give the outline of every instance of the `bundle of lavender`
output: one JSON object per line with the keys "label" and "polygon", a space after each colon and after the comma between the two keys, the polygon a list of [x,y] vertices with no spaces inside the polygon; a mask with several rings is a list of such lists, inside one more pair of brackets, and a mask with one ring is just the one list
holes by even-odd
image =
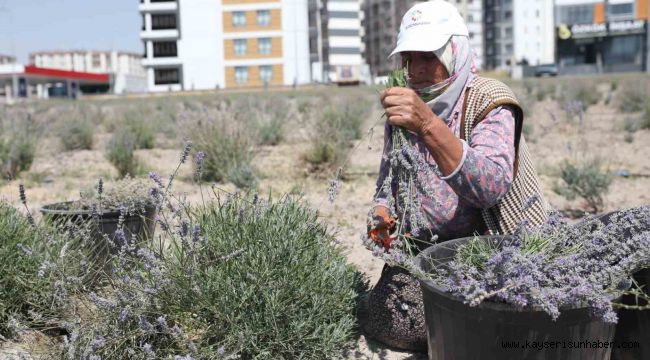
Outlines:
{"label": "bundle of lavender", "polygon": [[[396,219],[395,239],[391,244],[395,254],[399,251],[414,257],[417,248],[416,243],[424,241],[420,239],[428,226],[421,210],[421,202],[418,196],[418,190],[428,196],[433,196],[433,191],[424,179],[429,178],[434,170],[433,166],[427,163],[423,156],[417,149],[415,143],[416,135],[401,127],[388,125],[388,130],[391,134],[391,146],[387,155],[390,166],[388,174],[379,188],[377,193],[383,193],[388,195],[389,210]],[[396,69],[390,75],[386,84],[386,88],[397,87],[407,87],[407,73],[405,69]],[[363,241],[366,247],[374,251],[383,253],[384,249],[377,246],[369,239],[364,237]],[[372,226],[373,219],[369,218],[367,223]],[[395,195],[392,190],[396,186],[398,190]],[[436,237],[428,237],[434,241]]]}

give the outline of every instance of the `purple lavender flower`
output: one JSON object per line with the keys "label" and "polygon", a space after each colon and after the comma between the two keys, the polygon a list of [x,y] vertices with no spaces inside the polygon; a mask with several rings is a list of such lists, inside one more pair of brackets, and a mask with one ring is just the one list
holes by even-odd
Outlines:
{"label": "purple lavender flower", "polygon": [[149,172],[149,178],[156,183],[157,186],[162,189],[164,188],[164,187],[161,176],[155,172]]}
{"label": "purple lavender flower", "polygon": [[191,237],[193,242],[195,243],[200,241],[201,239],[201,229],[199,224],[195,224],[193,228],[192,235]]}
{"label": "purple lavender flower", "polygon": [[187,141],[184,146],[183,151],[181,155],[180,162],[181,164],[185,163],[188,157],[189,153],[191,149],[192,143],[189,141]]}

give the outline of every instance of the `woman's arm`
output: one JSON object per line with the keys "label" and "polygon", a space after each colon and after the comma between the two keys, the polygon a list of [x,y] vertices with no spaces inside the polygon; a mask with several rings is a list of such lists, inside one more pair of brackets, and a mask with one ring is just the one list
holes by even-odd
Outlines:
{"label": "woman's arm", "polygon": [[509,190],[513,180],[515,152],[514,142],[515,124],[513,113],[508,107],[498,107],[489,113],[471,132],[469,144],[463,142],[463,153],[462,160],[451,174],[441,178],[446,181],[458,196],[466,200],[478,208],[488,208],[495,205]]}
{"label": "woman's arm", "polygon": [[431,111],[412,90],[404,88],[392,88],[385,91],[382,97],[382,103],[388,114],[390,124],[403,127],[418,134],[431,154],[443,175],[442,179],[446,181],[459,196],[479,208],[487,208],[493,206],[509,189],[513,179],[514,149],[514,117],[512,111],[499,107],[486,116],[472,131],[469,145],[459,139],[446,124]]}

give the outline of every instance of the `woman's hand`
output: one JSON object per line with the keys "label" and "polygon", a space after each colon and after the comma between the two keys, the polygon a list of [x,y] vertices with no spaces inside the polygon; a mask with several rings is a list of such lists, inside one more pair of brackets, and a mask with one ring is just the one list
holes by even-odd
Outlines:
{"label": "woman's hand", "polygon": [[383,92],[381,98],[381,102],[387,114],[389,124],[402,127],[419,135],[423,134],[427,126],[432,123],[436,116],[427,105],[423,102],[415,91],[411,89],[402,87],[392,87]]}

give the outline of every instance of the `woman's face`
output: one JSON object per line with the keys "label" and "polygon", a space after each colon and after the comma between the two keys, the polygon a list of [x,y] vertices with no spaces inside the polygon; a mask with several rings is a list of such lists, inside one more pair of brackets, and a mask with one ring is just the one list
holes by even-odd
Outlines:
{"label": "woman's face", "polygon": [[406,51],[401,53],[402,66],[405,67],[408,65],[408,73],[411,85],[415,89],[421,89],[438,83],[443,81],[449,77],[449,74],[446,68],[433,52]]}

